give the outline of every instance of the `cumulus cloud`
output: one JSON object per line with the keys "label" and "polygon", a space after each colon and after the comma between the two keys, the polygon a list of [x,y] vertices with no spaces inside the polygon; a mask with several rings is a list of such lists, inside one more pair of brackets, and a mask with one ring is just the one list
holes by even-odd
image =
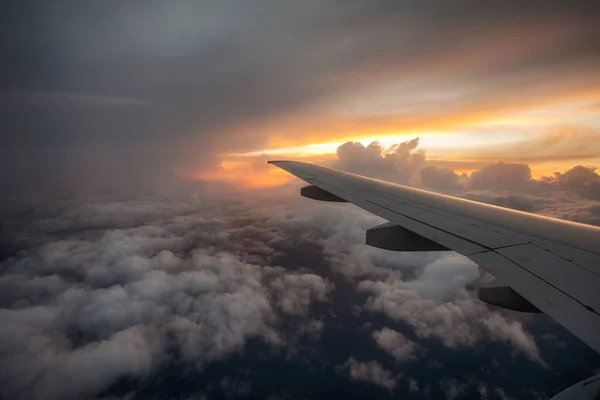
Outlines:
{"label": "cumulus cloud", "polygon": [[313,300],[326,301],[328,292],[332,291],[332,285],[328,281],[317,275],[311,274],[301,274],[299,275],[286,275],[276,279],[269,284],[276,294],[277,300],[277,304],[284,313],[300,315],[306,313],[310,304]]}
{"label": "cumulus cloud", "polygon": [[366,147],[356,142],[348,142],[339,146],[337,154],[338,159],[333,162],[334,167],[360,174],[403,184],[408,184],[488,203],[529,212],[535,212],[554,217],[597,225],[600,224],[600,176],[595,172],[595,168],[576,166],[562,173],[557,172],[552,176],[534,179],[527,164],[501,161],[484,166],[470,175],[458,175],[454,170],[433,165],[427,160],[425,151],[418,148],[418,138],[386,148],[375,142]]}
{"label": "cumulus cloud", "polygon": [[453,400],[459,398],[464,394],[467,385],[452,379],[446,380],[439,382],[439,385],[442,389],[444,393],[446,400]]}
{"label": "cumulus cloud", "polygon": [[524,330],[521,322],[517,321],[508,321],[498,314],[493,314],[482,318],[482,322],[489,332],[490,337],[496,340],[504,340],[510,342],[513,346],[526,353],[528,357],[542,365],[545,365],[544,361],[542,360],[537,346],[532,336]]}
{"label": "cumulus cloud", "polygon": [[530,167],[526,164],[499,162],[497,163],[483,167],[481,170],[473,172],[470,177],[468,185],[470,189],[479,190],[477,189],[524,191],[530,188],[533,182]]}
{"label": "cumulus cloud", "polygon": [[576,166],[563,173],[555,173],[553,177],[549,177],[542,180],[565,190],[572,190],[577,192],[584,198],[588,200],[593,200],[600,201],[600,175],[595,172],[596,168],[589,168],[581,166]]}
{"label": "cumulus cloud", "polygon": [[[501,315],[491,311],[487,306],[476,300],[465,290],[465,286],[479,278],[480,274],[477,266],[473,263],[455,256],[439,259],[427,265],[418,275],[411,279],[403,279],[400,275],[389,274],[387,279],[378,281],[364,280],[359,283],[358,288],[368,295],[365,311],[381,312],[398,321],[403,321],[413,328],[417,336],[424,338],[437,338],[447,346],[453,348],[468,346],[482,340],[507,341],[517,350],[536,362],[543,364],[533,337],[525,331],[520,323],[508,320]],[[495,322],[504,327],[501,331],[494,329]]]}
{"label": "cumulus cloud", "polygon": [[409,387],[409,392],[412,393],[417,393],[419,390],[419,386],[417,381],[413,379],[409,379],[409,383],[408,381]]}
{"label": "cumulus cloud", "polygon": [[431,165],[428,165],[420,170],[421,183],[423,187],[446,191],[457,189],[461,187],[461,183],[459,181],[459,176],[452,170],[448,168],[442,168]]}
{"label": "cumulus cloud", "polygon": [[[0,315],[3,324],[7,324],[0,335],[2,342],[0,349],[2,370],[3,394],[7,398],[23,399],[32,398],[69,399],[97,393],[119,379],[133,376],[143,378],[153,371],[162,356],[163,344],[157,334],[146,327],[135,325],[115,333],[105,339],[90,343],[73,349],[64,338],[56,338],[34,326],[38,321],[33,321],[17,312],[3,310]],[[38,312],[47,312],[47,310],[38,310]]]}
{"label": "cumulus cloud", "polygon": [[339,146],[337,150],[337,160],[334,161],[333,167],[364,175],[399,183],[417,183],[419,179],[418,173],[423,166],[425,161],[425,155],[422,149],[418,149],[419,141],[419,137],[412,140],[394,145],[386,149],[377,142],[373,142],[367,146],[365,146],[359,142],[347,142]]}
{"label": "cumulus cloud", "polygon": [[391,391],[396,387],[396,378],[391,371],[386,370],[381,364],[375,361],[360,362],[351,357],[343,365],[341,369],[342,370],[346,371],[350,379],[364,382],[368,382]]}
{"label": "cumulus cloud", "polygon": [[[93,210],[100,217],[90,219],[88,227],[80,216],[90,212],[85,208],[68,209],[53,218],[61,223],[36,225],[46,230],[47,242],[39,246],[34,243],[0,263],[0,324],[9,328],[2,330],[0,350],[0,389],[3,397],[19,399],[39,398],[41,394],[50,399],[68,399],[93,396],[123,378],[143,379],[165,363],[178,359],[200,368],[242,349],[249,338],[259,338],[275,349],[293,345],[302,335],[317,339],[324,322],[309,316],[312,302],[325,302],[334,286],[326,279],[297,267],[287,270],[271,263],[272,258],[277,256],[276,248],[283,248],[281,229],[295,225],[282,214],[278,227],[269,226],[262,210],[262,222],[239,224],[246,218],[257,218],[255,206],[224,203],[218,210],[206,207],[204,215],[193,214],[194,204],[163,209],[158,201],[154,208],[141,202],[142,213],[116,203]],[[134,225],[139,214],[142,222],[138,226],[116,229],[99,229],[114,218],[119,221],[116,226]],[[291,333],[280,328],[283,315],[294,315]],[[245,231],[252,224],[254,230]]]}
{"label": "cumulus cloud", "polygon": [[389,328],[385,328],[373,332],[373,337],[379,347],[394,357],[398,361],[408,361],[416,358],[419,350],[419,346],[407,338],[401,333]]}

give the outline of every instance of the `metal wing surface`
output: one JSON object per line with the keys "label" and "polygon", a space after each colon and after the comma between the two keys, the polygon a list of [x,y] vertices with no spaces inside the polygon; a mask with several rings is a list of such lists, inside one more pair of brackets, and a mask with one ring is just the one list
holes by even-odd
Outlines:
{"label": "metal wing surface", "polygon": [[427,239],[440,247],[453,250],[471,259],[531,304],[557,321],[600,354],[600,228],[503,208],[404,186],[302,162],[286,161],[269,162],[308,182],[312,189],[321,191],[334,199],[322,198],[328,201],[347,201],[387,220],[393,225]]}

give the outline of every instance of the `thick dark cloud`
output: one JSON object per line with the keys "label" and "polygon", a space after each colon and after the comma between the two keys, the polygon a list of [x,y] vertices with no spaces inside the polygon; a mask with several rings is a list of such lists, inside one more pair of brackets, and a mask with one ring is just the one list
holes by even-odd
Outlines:
{"label": "thick dark cloud", "polygon": [[[498,88],[519,86],[534,73],[567,75],[561,71],[593,65],[597,57],[597,4],[586,1],[567,6],[562,2],[506,2],[499,6],[463,0],[424,3],[352,0],[327,2],[308,0],[301,4],[270,1],[176,2],[165,3],[154,1],[138,4],[110,1],[97,5],[66,0],[51,6],[41,1],[6,1],[1,14],[3,59],[0,86],[3,90],[0,114],[3,123],[0,184],[16,202],[54,192],[56,196],[78,196],[102,189],[148,187],[168,181],[173,167],[214,165],[218,153],[264,148],[265,133],[247,128],[252,123],[296,113],[327,101],[377,84],[393,71],[407,81],[425,77],[433,78],[417,91],[438,86],[440,76],[468,88],[476,82],[478,103],[485,104],[499,97],[491,94]],[[502,104],[511,102],[513,94],[499,99]]]}

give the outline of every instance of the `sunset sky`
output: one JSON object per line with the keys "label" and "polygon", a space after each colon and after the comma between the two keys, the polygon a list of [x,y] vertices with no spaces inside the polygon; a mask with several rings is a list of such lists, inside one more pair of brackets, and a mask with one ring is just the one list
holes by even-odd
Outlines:
{"label": "sunset sky", "polygon": [[546,315],[514,312],[482,303],[475,289],[491,276],[470,260],[452,252],[394,252],[365,245],[365,231],[387,221],[349,204],[326,204],[298,196],[302,181],[265,161],[276,159],[302,160],[467,199],[600,227],[600,150],[600,0],[4,0],[0,6],[0,394],[1,400],[160,399],[488,399],[545,399],[599,371],[600,356]]}
{"label": "sunset sky", "polygon": [[509,1],[492,5],[474,1],[389,2],[355,1],[310,2],[152,2],[143,7],[127,6],[114,13],[118,3],[103,5],[16,5],[3,14],[3,25],[21,39],[7,42],[0,106],[6,124],[2,137],[7,154],[3,162],[15,172],[3,178],[15,186],[37,186],[46,174],[60,174],[65,184],[76,181],[78,186],[113,179],[116,171],[137,181],[176,171],[199,179],[237,181],[252,186],[270,186],[286,181],[282,174],[254,166],[268,158],[287,158],[321,162],[334,159],[337,147],[346,141],[379,142],[386,147],[418,137],[430,163],[468,173],[498,161],[528,163],[536,178],[580,164],[591,168],[600,165],[600,38],[595,2]]}

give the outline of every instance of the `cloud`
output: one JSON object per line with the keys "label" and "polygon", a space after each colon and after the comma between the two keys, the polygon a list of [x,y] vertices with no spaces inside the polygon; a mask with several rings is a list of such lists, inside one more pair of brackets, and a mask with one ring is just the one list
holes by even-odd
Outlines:
{"label": "cloud", "polygon": [[[44,196],[81,197],[118,189],[126,193],[152,189],[170,182],[173,168],[215,169],[221,155],[263,148],[274,139],[308,142],[315,138],[347,138],[359,133],[424,132],[479,122],[485,123],[538,108],[597,100],[592,89],[599,78],[592,62],[597,58],[597,8],[587,0],[569,7],[557,2],[541,7],[512,2],[500,8],[467,0],[441,1],[426,4],[350,1],[287,3],[227,0],[218,4],[183,2],[173,6],[155,3],[138,6],[113,3],[103,6],[74,4],[48,19],[42,13],[43,7],[25,8],[17,2],[10,3],[2,18],[9,56],[3,66],[0,88],[13,93],[34,93],[54,106],[2,104],[0,113],[6,127],[0,140],[0,185],[16,201]],[[141,100],[153,106],[99,107],[97,103],[136,103]],[[316,130],[306,122],[322,121]]]}
{"label": "cloud", "polygon": [[[67,399],[94,396],[122,379],[144,379],[162,366],[180,360],[200,369],[243,349],[249,339],[258,338],[273,349],[293,349],[300,337],[316,340],[325,323],[311,316],[311,303],[326,301],[334,286],[327,279],[307,271],[303,265],[285,270],[271,260],[288,245],[280,230],[293,228],[295,221],[286,222],[286,215],[274,215],[275,205],[268,214],[253,203],[228,202],[217,196],[218,202],[212,210],[205,198],[202,215],[193,212],[198,205],[157,201],[113,203],[88,207],[66,207],[52,217],[56,223],[32,223],[25,228],[44,231],[43,242],[20,242],[24,248],[0,264],[0,323],[11,327],[1,332],[0,365],[3,397],[24,399],[35,398]],[[288,328],[282,328],[284,315],[293,315],[285,323]],[[97,215],[87,222],[82,215]],[[279,219],[281,223],[273,225],[269,219]],[[43,213],[36,219],[49,221]]]}
{"label": "cloud", "polygon": [[[366,295],[364,312],[382,310],[393,318],[404,317],[417,337],[434,337],[451,347],[469,346],[488,337],[489,333],[475,320],[495,315],[464,293],[464,285],[480,276],[476,266],[448,253],[399,254],[363,246],[365,228],[381,223],[380,219],[350,206],[315,203],[290,193],[290,188],[281,188],[269,193],[253,192],[206,191],[203,196],[182,200],[107,201],[87,205],[68,204],[52,209],[40,209],[8,227],[24,234],[16,243],[19,248],[0,264],[0,322],[12,328],[4,331],[0,348],[0,379],[9,383],[1,387],[3,397],[29,399],[44,390],[54,398],[66,399],[93,396],[123,379],[142,381],[164,367],[180,362],[201,370],[216,361],[224,360],[246,348],[247,341],[258,339],[274,352],[295,355],[309,342],[318,340],[329,319],[318,311],[339,290],[332,280],[343,279]],[[395,389],[397,377],[374,361],[361,363],[354,359],[343,364],[344,371],[354,380],[367,380],[390,390]],[[373,341],[393,356],[406,361],[418,356],[420,347],[389,327],[374,331]],[[506,329],[494,339],[522,351],[529,337],[518,334],[522,326],[505,319]],[[489,323],[502,324],[503,320],[491,319]],[[72,384],[60,384],[69,378]]]}
{"label": "cloud", "polygon": [[237,379],[227,376],[220,381],[220,386],[226,398],[242,398],[247,397],[250,395],[252,387],[252,382],[248,381]]}
{"label": "cloud", "polygon": [[308,313],[308,307],[313,300],[322,301],[327,301],[327,295],[332,289],[332,284],[321,277],[313,274],[303,274],[301,275],[286,275],[271,282],[270,286],[276,294],[277,298],[277,304],[284,313],[301,315]]}
{"label": "cloud", "polygon": [[418,138],[385,149],[375,142],[366,147],[356,142],[347,142],[338,148],[338,159],[331,163],[333,167],[368,176],[398,183],[412,185],[457,196],[501,206],[589,224],[600,224],[600,177],[592,167],[576,166],[562,173],[558,172],[552,176],[533,179],[529,165],[523,163],[499,162],[485,165],[468,176],[464,174],[460,176],[452,169],[439,167],[431,163],[426,157],[426,152],[418,148]]}
{"label": "cloud", "polygon": [[396,378],[392,373],[381,366],[382,365],[375,361],[360,362],[351,357],[339,368],[346,371],[350,379],[364,382],[368,382],[386,389],[392,392],[396,386]]}
{"label": "cloud", "polygon": [[420,140],[416,138],[412,140],[394,145],[386,149],[377,142],[373,142],[366,147],[358,142],[347,142],[339,146],[337,150],[337,159],[334,162],[332,167],[363,175],[371,176],[386,180],[395,182],[408,183],[419,177],[416,174],[423,165],[425,157],[423,152],[417,149]]}
{"label": "cloud", "polygon": [[453,170],[446,168],[442,168],[431,165],[428,165],[420,170],[420,175],[422,186],[426,188],[431,188],[433,189],[447,191],[461,188],[458,175]]}
{"label": "cloud", "polygon": [[600,201],[600,176],[595,172],[595,168],[588,168],[579,165],[572,168],[563,173],[557,173],[552,177],[545,178],[542,182],[548,182],[564,190],[573,190],[580,194],[580,196],[588,200],[593,200]]}
{"label": "cloud", "polygon": [[542,365],[546,365],[541,358],[539,351],[532,336],[523,329],[522,324],[518,321],[508,321],[500,315],[496,314],[482,318],[483,325],[488,329],[490,335],[493,339],[504,340],[510,342],[517,348],[526,353],[528,357]]}
{"label": "cloud", "polygon": [[419,386],[417,381],[413,379],[410,379],[409,382],[409,392],[412,393],[417,393],[419,390]]}
{"label": "cloud", "polygon": [[405,337],[403,334],[392,329],[385,328],[373,332],[373,337],[379,347],[394,357],[397,361],[408,361],[416,358],[419,350],[419,346]]}
{"label": "cloud", "polygon": [[52,399],[77,398],[85,394],[97,393],[119,379],[133,376],[143,378],[153,371],[161,356],[162,344],[159,337],[151,330],[141,326],[132,326],[116,333],[105,339],[73,349],[65,342],[55,340],[34,328],[14,312],[3,310],[1,316],[3,323],[11,324],[2,333],[2,344],[1,349],[4,387],[2,393],[9,398],[47,398]]}
{"label": "cloud", "polygon": [[[142,380],[169,363],[180,361],[198,369],[242,351],[250,340],[257,339],[273,350],[293,354],[301,340],[316,340],[328,321],[314,312],[339,289],[331,281],[339,277],[348,281],[364,295],[363,314],[378,312],[405,323],[417,339],[436,339],[450,348],[463,348],[488,339],[504,344],[538,362],[543,362],[528,328],[513,314],[493,311],[473,298],[464,287],[480,277],[477,266],[451,253],[401,254],[364,247],[364,230],[380,223],[381,219],[349,205],[333,205],[311,202],[292,193],[300,183],[264,191],[241,191],[214,183],[188,186],[184,181],[181,190],[163,194],[151,193],[135,200],[107,195],[35,207],[27,207],[3,221],[2,252],[6,256],[0,265],[0,324],[12,327],[1,334],[4,346],[0,345],[0,377],[3,397],[29,399],[44,391],[56,398],[77,398],[94,395],[122,380]],[[570,178],[560,176],[538,184],[555,195],[542,197],[524,193],[517,198],[528,199],[533,209],[558,212],[584,213],[578,191],[565,191],[566,181],[575,188],[596,178],[580,171]],[[372,161],[389,173],[404,171],[405,178],[422,169],[422,156],[414,142],[397,147],[388,158],[384,152]],[[362,363],[350,358],[343,367],[352,379],[369,381],[392,391],[398,378],[374,361]],[[418,353],[398,332],[387,328],[375,332],[374,342],[394,356],[412,357]],[[595,200],[586,200],[587,212],[594,212]],[[489,190],[477,190],[479,196],[491,195]],[[368,150],[358,148],[359,158]],[[564,208],[569,199],[573,208]]]}
{"label": "cloud", "polygon": [[453,400],[458,398],[465,393],[466,385],[455,380],[451,379],[452,380],[445,380],[439,383],[439,384],[443,391],[445,396],[445,400]]}
{"label": "cloud", "polygon": [[82,105],[113,106],[147,106],[148,102],[142,99],[108,96],[89,95],[77,93],[66,93],[46,91],[7,90],[9,91],[0,91],[0,103],[28,105],[69,105],[67,104]]}
{"label": "cloud", "polygon": [[[420,338],[437,338],[446,346],[452,348],[471,346],[479,341],[486,340],[507,341],[519,352],[523,353],[532,360],[544,365],[533,337],[525,331],[522,325],[490,310],[487,306],[471,297],[465,290],[465,285],[476,280],[479,276],[479,271],[476,265],[463,258],[454,256],[441,258],[427,265],[413,279],[405,279],[395,274],[389,274],[387,278],[380,281],[362,280],[357,288],[368,296],[365,308],[368,312],[382,312],[394,320],[406,322]],[[503,329],[494,329],[495,322],[502,325]]]}
{"label": "cloud", "polygon": [[532,186],[533,182],[531,175],[531,171],[528,165],[522,164],[498,162],[498,163],[483,167],[481,170],[472,173],[469,180],[469,188],[475,190],[481,189],[486,190],[502,190],[525,191]]}

